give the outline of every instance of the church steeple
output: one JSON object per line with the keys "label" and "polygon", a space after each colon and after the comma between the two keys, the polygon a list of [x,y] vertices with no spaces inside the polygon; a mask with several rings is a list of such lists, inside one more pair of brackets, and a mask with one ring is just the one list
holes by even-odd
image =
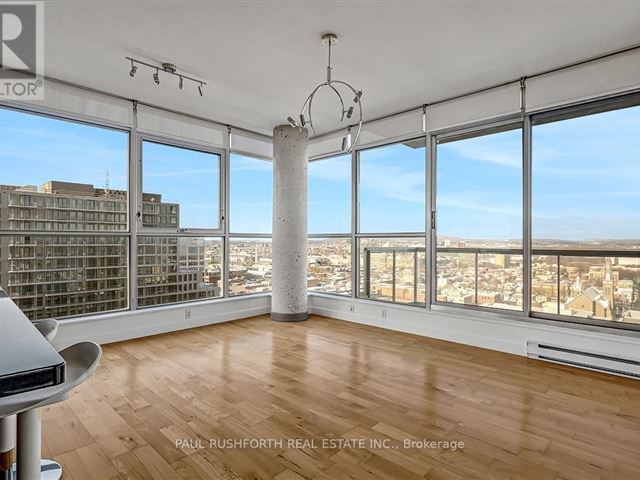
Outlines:
{"label": "church steeple", "polygon": [[611,257],[605,257],[605,269],[603,281],[603,293],[604,297],[608,300],[609,304],[609,310],[613,315],[614,307],[614,288],[615,290],[614,279],[612,273],[612,261]]}

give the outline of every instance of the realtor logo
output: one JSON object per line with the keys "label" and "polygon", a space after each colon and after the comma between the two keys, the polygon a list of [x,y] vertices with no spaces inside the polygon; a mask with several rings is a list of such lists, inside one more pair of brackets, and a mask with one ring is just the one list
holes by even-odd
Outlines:
{"label": "realtor logo", "polygon": [[0,99],[23,100],[42,100],[44,83],[42,78],[44,65],[43,52],[44,39],[43,34],[43,2],[0,2]]}

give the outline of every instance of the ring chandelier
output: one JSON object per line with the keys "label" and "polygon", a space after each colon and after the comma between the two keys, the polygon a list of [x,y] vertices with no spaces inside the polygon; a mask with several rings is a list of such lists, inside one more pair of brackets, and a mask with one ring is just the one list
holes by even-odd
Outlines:
{"label": "ring chandelier", "polygon": [[[362,90],[357,90],[347,82],[339,80],[332,79],[331,54],[331,47],[337,43],[337,35],[328,32],[321,37],[323,45],[328,46],[327,80],[315,87],[307,98],[303,106],[299,115],[299,123],[290,116],[287,120],[291,126],[300,128],[309,126],[315,136],[317,135],[312,116],[312,106],[315,95],[320,90],[328,88],[337,95],[340,105],[340,122],[351,119],[357,107],[357,115],[358,121],[356,135],[352,138],[350,126],[348,129],[348,133],[342,140],[341,150],[351,153],[359,138],[362,128],[363,119],[362,112],[361,98],[363,94]],[[354,95],[351,105],[347,108],[345,104],[344,97],[340,90]]]}

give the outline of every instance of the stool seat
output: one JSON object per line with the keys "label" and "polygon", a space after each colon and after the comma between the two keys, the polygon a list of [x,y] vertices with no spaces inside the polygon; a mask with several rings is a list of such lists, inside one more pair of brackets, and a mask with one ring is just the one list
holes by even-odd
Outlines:
{"label": "stool seat", "polygon": [[33,324],[46,340],[50,342],[54,339],[57,333],[58,329],[58,321],[55,319],[47,319],[33,322]]}

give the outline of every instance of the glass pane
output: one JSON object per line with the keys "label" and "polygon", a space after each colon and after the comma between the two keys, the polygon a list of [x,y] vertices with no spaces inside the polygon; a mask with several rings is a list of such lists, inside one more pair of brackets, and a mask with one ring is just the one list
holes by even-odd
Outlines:
{"label": "glass pane", "polygon": [[532,270],[532,298],[531,307],[533,311],[554,314],[558,314],[558,260],[557,256],[547,255],[532,255]]}
{"label": "glass pane", "polygon": [[270,233],[272,229],[272,205],[273,171],[272,162],[267,160],[231,154],[230,159],[230,214],[231,232],[238,233]]}
{"label": "glass pane", "polygon": [[338,233],[351,233],[351,155],[344,155],[337,157],[309,162],[308,204],[309,214],[309,233],[315,234]]}
{"label": "glass pane", "polygon": [[426,300],[425,275],[425,242],[423,238],[372,238],[359,240],[360,254],[360,288],[359,297],[392,302],[416,305],[424,305]]}
{"label": "glass pane", "polygon": [[220,238],[140,236],[138,240],[137,269],[138,267],[138,305],[142,307],[219,297],[222,295],[222,242]]}
{"label": "glass pane", "polygon": [[366,150],[359,152],[359,210],[360,232],[421,232],[425,230],[425,153],[424,140],[395,144]]}
{"label": "glass pane", "polygon": [[265,292],[271,291],[272,260],[271,239],[245,239],[231,238],[229,248],[229,295],[236,295]]}
{"label": "glass pane", "polygon": [[437,252],[437,302],[484,306],[494,308],[512,310],[523,310],[523,257],[521,253],[507,250],[496,253],[479,253],[479,251],[469,251],[458,252],[452,249]]}
{"label": "glass pane", "polygon": [[522,254],[504,253],[478,254],[478,292],[477,305],[503,309],[523,310],[523,258]]}
{"label": "glass pane", "polygon": [[83,236],[73,235],[57,236],[0,235],[0,249],[3,253],[3,267],[0,271],[0,285],[26,315],[32,320],[54,317],[58,318],[124,309],[128,308],[128,238],[123,236]]}
{"label": "glass pane", "polygon": [[[637,207],[640,196],[640,144],[636,138],[640,123],[640,107],[630,107],[537,125],[533,126],[532,165],[532,233],[535,252],[532,275],[532,304],[534,311],[590,319],[627,323],[640,323],[640,212]],[[638,250],[638,257],[616,256],[616,251]],[[593,256],[593,250],[603,250],[603,256]]]}
{"label": "glass pane", "polygon": [[172,229],[187,228],[220,229],[220,155],[146,141],[143,144],[143,170],[142,175],[143,191],[142,222],[144,227]]}
{"label": "glass pane", "polygon": [[472,305],[476,303],[476,280],[475,257],[475,253],[447,252],[437,252],[437,301],[441,302]]}
{"label": "glass pane", "polygon": [[560,314],[578,317],[629,323],[640,324],[640,302],[638,294],[638,289],[640,285],[640,256],[631,258],[623,257],[602,257],[560,256]]}
{"label": "glass pane", "polygon": [[521,248],[523,231],[522,156],[522,129],[511,130],[439,144],[437,148],[437,210],[438,246],[447,247],[456,245],[470,247]]}
{"label": "glass pane", "polygon": [[533,126],[532,168],[533,242],[535,247],[550,247],[564,249],[639,249],[640,245],[640,143],[638,136],[640,125],[640,106],[606,112]]}
{"label": "glass pane", "polygon": [[0,108],[0,210],[5,212],[0,218],[0,230],[60,231],[127,231],[128,133]]}
{"label": "glass pane", "polygon": [[308,240],[308,288],[313,291],[351,295],[351,238],[318,239],[314,238]]}

